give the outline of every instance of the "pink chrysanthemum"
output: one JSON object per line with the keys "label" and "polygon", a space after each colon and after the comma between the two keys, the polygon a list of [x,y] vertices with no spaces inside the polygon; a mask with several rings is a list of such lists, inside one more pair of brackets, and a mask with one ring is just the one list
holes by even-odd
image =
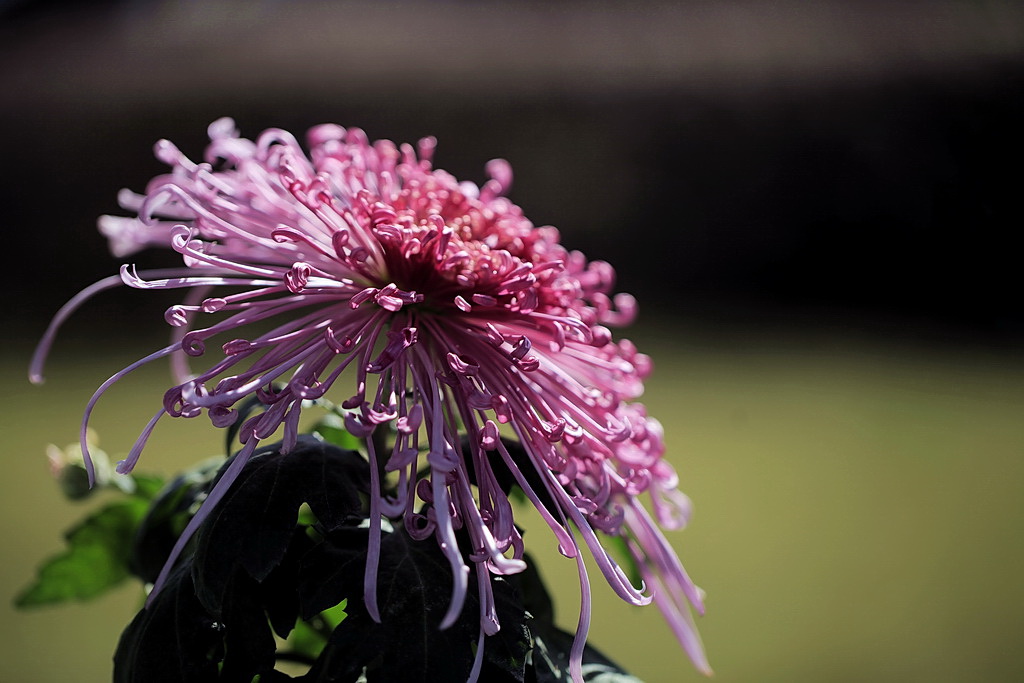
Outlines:
{"label": "pink chrysanthemum", "polygon": [[[234,424],[238,402],[256,395],[267,409],[241,426],[242,450],[181,539],[167,567],[260,443],[283,428],[285,450],[296,441],[301,404],[331,391],[347,410],[346,427],[361,437],[390,422],[397,432],[391,452],[369,453],[394,480],[396,496],[383,495],[378,468],[372,467],[371,535],[364,596],[370,614],[378,618],[375,581],[382,517],[403,518],[411,535],[437,538],[456,577],[445,626],[461,612],[471,573],[458,549],[454,531],[463,527],[476,548],[471,556],[481,597],[483,633],[498,630],[488,576],[522,571],[523,543],[489,458],[500,458],[553,531],[563,554],[576,559],[584,597],[572,661],[576,678],[590,617],[589,585],[578,539],[587,546],[614,591],[633,604],[649,603],[646,587],[635,588],[600,543],[599,533],[622,536],[676,635],[699,670],[709,670],[688,606],[703,612],[701,597],[659,529],[684,526],[690,508],[671,467],[663,459],[662,429],[637,402],[651,363],[627,341],[614,342],[607,327],[629,323],[636,305],[629,295],[610,296],[613,268],[564,249],[554,227],[535,227],[503,194],[511,183],[511,168],[501,159],[488,163],[489,180],[480,188],[431,167],[434,138],[421,139],[418,149],[381,140],[371,144],[361,130],[323,124],[308,132],[309,154],[285,130],[267,130],[255,142],[239,137],[230,119],[212,123],[205,163],[193,163],[167,141],[158,142],[155,154],[173,170],[151,181],[144,197],[125,191],[119,201],[138,218],[102,217],[99,225],[116,255],[127,256],[147,246],[169,246],[183,256],[183,268],[136,273],[134,265],[84,291],[59,312],[41,344],[31,376],[41,378],[41,362],[61,321],[88,296],[117,284],[150,289],[189,288],[189,297],[166,312],[166,321],[177,329],[173,343],[109,378],[88,402],[82,430],[98,398],[123,375],[154,359],[173,355],[178,380],[118,471],[130,471],[160,417],[195,417],[205,412],[218,428]],[[211,368],[191,375],[185,358],[203,356],[214,339],[221,347]],[[520,441],[530,462],[515,462],[499,437],[500,430]],[[241,339],[239,330],[251,325],[260,331]],[[206,314],[217,314],[216,323],[201,326]],[[653,517],[640,501],[649,492]]]}

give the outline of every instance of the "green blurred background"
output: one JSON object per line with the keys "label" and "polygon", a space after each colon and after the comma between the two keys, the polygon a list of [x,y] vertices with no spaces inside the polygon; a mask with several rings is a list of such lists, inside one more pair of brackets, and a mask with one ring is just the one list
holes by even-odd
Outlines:
{"label": "green blurred background", "polygon": [[[163,341],[162,310],[176,300],[153,292],[104,294],[73,319],[55,348],[45,386],[27,385],[27,359],[50,314],[78,289],[118,268],[93,228],[96,215],[117,211],[115,195],[122,185],[138,190],[162,168],[149,154],[153,141],[166,136],[198,158],[209,121],[231,114],[247,136],[273,125],[300,131],[324,120],[365,127],[371,136],[404,141],[437,134],[439,166],[478,182],[486,159],[504,155],[517,171],[512,196],[537,223],[558,225],[566,245],[615,264],[621,289],[639,296],[641,325],[625,333],[656,360],[645,401],[666,427],[669,455],[696,507],[692,526],[671,536],[690,573],[708,593],[708,615],[698,621],[719,681],[1024,681],[1019,645],[1024,634],[1024,422],[1024,320],[1019,302],[1019,257],[1008,238],[1019,229],[1019,160],[1024,152],[1024,8],[1011,2],[854,2],[524,3],[298,2],[0,2],[0,123],[5,154],[0,189],[12,295],[2,309],[0,429],[10,449],[1,483],[0,682],[109,681],[111,653],[140,600],[134,585],[90,604],[16,613],[9,604],[43,558],[61,549],[60,534],[95,504],[65,502],[47,473],[44,446],[74,442],[82,408],[96,384]],[[698,679],[655,610],[624,606],[597,577],[593,642],[648,683]],[[99,405],[94,423],[105,449],[120,458],[154,411],[169,377],[159,363],[126,380]],[[221,449],[221,434],[202,419],[160,425],[139,468],[166,475]],[[534,518],[527,541],[556,590],[561,622],[571,629],[578,604],[575,572]],[[141,254],[139,264],[173,264],[166,254]]]}

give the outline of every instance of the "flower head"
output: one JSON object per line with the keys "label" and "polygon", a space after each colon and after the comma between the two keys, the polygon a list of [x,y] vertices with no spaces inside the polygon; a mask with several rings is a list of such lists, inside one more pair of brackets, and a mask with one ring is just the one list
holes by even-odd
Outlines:
{"label": "flower head", "polygon": [[[118,471],[130,471],[160,417],[206,416],[219,428],[236,422],[239,402],[257,396],[266,409],[241,425],[236,474],[260,441],[282,430],[285,449],[296,441],[302,403],[331,394],[345,408],[347,430],[362,437],[389,425],[395,436],[382,453],[374,439],[367,439],[372,468],[371,519],[401,519],[416,538],[436,537],[456,577],[446,623],[458,616],[473,572],[481,595],[481,629],[489,635],[498,630],[488,576],[522,571],[523,543],[499,477],[508,471],[547,521],[565,555],[576,559],[584,592],[574,660],[577,675],[590,612],[589,584],[579,548],[585,544],[615,592],[636,605],[652,601],[645,587],[635,588],[600,543],[600,533],[623,537],[678,637],[699,669],[708,668],[686,602],[702,612],[701,597],[658,528],[683,526],[690,508],[665,460],[661,426],[637,402],[651,363],[629,341],[614,341],[608,326],[628,324],[636,307],[629,295],[612,296],[614,269],[564,248],[554,227],[535,227],[504,194],[512,180],[508,162],[492,161],[482,188],[432,167],[433,138],[422,139],[416,147],[369,140],[361,130],[325,124],[308,132],[308,155],[288,132],[268,129],[253,142],[240,137],[229,119],[212,123],[204,162],[195,164],[165,140],[155,150],[172,171],[151,181],[144,196],[123,191],[120,204],[138,217],[103,217],[98,224],[115,254],[124,257],[150,246],[169,247],[183,256],[182,268],[137,272],[133,265],[82,293],[60,312],[41,345],[40,360],[61,320],[91,293],[121,282],[140,289],[188,289],[184,302],[167,310],[165,320],[176,329],[173,343],[116,374],[99,388],[87,407],[84,425],[99,396],[128,371],[157,358],[172,355],[178,380]],[[364,599],[376,617],[375,555],[380,543],[380,523],[372,524]],[[229,470],[193,521],[194,529],[225,492],[233,476]],[[461,528],[469,535],[472,569],[462,557],[454,533]],[[526,457],[513,458],[501,435],[519,440]],[[187,359],[214,356],[205,370],[191,371]],[[649,493],[653,517],[640,501]]]}

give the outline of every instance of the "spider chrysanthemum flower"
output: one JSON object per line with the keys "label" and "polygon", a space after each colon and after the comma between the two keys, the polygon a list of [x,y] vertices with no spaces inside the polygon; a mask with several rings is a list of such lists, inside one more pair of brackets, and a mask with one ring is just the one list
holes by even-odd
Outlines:
{"label": "spider chrysanthemum flower", "polygon": [[[282,429],[285,449],[295,442],[302,402],[331,394],[347,411],[346,428],[361,437],[391,422],[397,435],[389,452],[374,452],[374,439],[367,439],[371,461],[379,461],[395,485],[386,495],[378,468],[371,466],[370,541],[365,587],[367,609],[376,617],[375,559],[380,544],[380,517],[403,518],[411,535],[439,541],[456,577],[445,625],[458,617],[473,571],[481,594],[481,634],[498,630],[488,575],[522,571],[523,544],[496,469],[507,469],[550,526],[563,554],[576,559],[584,594],[572,665],[577,678],[590,612],[589,583],[579,549],[585,544],[614,591],[632,604],[657,603],[698,669],[709,669],[689,611],[703,612],[701,597],[658,527],[681,528],[688,515],[688,503],[663,455],[662,428],[636,400],[651,367],[629,341],[614,341],[608,327],[629,323],[636,305],[628,295],[611,296],[613,268],[563,248],[554,227],[536,227],[503,195],[512,180],[508,163],[493,160],[482,188],[432,167],[433,138],[422,139],[416,147],[369,141],[361,130],[325,124],[308,132],[308,155],[285,130],[266,130],[255,142],[239,137],[230,119],[212,124],[204,163],[193,163],[168,141],[158,143],[155,154],[173,170],[152,180],[143,196],[124,191],[119,201],[137,218],[102,217],[100,226],[116,255],[127,256],[147,246],[169,246],[183,257],[182,268],[139,272],[132,266],[82,292],[59,313],[40,346],[43,357],[58,324],[84,299],[114,283],[149,289],[188,288],[190,294],[164,316],[177,331],[173,343],[118,373],[100,387],[87,407],[84,425],[99,396],[126,373],[151,360],[173,355],[179,383],[168,391],[160,408],[119,470],[130,471],[158,419],[206,414],[218,428],[235,423],[239,402],[256,395],[267,408],[241,425],[242,450],[183,536],[175,553],[224,493],[259,442]],[[634,587],[600,542],[600,533],[623,537],[648,586]],[[192,374],[183,358],[216,355],[207,369]],[[454,535],[463,528],[473,546],[468,567]],[[511,457],[501,433],[520,441],[527,459]]]}

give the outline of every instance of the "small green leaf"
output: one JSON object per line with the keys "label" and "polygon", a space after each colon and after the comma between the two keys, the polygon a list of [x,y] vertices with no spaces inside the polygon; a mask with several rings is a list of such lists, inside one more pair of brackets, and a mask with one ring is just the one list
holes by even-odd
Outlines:
{"label": "small green leaf", "polygon": [[530,504],[530,502],[524,490],[517,485],[511,487],[508,493],[508,497],[513,504],[524,505]]}
{"label": "small green leaf", "polygon": [[149,475],[133,474],[131,476],[135,484],[135,488],[133,495],[148,501],[153,501],[162,490],[166,482],[162,477]]}
{"label": "small green leaf", "polygon": [[91,515],[66,534],[68,546],[67,551],[46,561],[39,569],[36,582],[18,596],[14,602],[17,607],[26,608],[69,601],[91,599],[109,590],[129,576],[128,563],[134,533],[147,508],[147,502],[139,497],[110,504]]}
{"label": "small green leaf", "polygon": [[348,600],[346,599],[333,607],[324,611],[309,621],[298,620],[294,629],[288,637],[286,642],[292,652],[316,659],[321,653],[326,645],[328,636],[347,616],[345,611]]}
{"label": "small green leaf", "polygon": [[602,534],[602,544],[625,570],[631,582],[635,586],[639,586],[643,584],[643,578],[635,558],[629,550],[626,539],[621,536],[614,536],[607,534]]}
{"label": "small green leaf", "polygon": [[57,479],[61,492],[70,500],[76,501],[86,499],[99,490],[101,486],[92,486],[89,481],[89,476],[84,464],[70,463],[61,468]]}
{"label": "small green leaf", "polygon": [[343,449],[361,452],[365,451],[365,445],[363,440],[353,435],[345,429],[344,421],[342,417],[336,413],[329,413],[313,427],[312,431],[326,442]]}
{"label": "small green leaf", "polygon": [[301,620],[296,623],[295,628],[289,636],[286,642],[289,649],[294,652],[308,657],[314,659],[320,655],[327,641],[325,636],[320,633],[306,622]]}
{"label": "small green leaf", "polygon": [[347,609],[348,599],[346,598],[336,605],[322,612],[321,615],[330,631],[334,629],[347,617],[346,607]]}

